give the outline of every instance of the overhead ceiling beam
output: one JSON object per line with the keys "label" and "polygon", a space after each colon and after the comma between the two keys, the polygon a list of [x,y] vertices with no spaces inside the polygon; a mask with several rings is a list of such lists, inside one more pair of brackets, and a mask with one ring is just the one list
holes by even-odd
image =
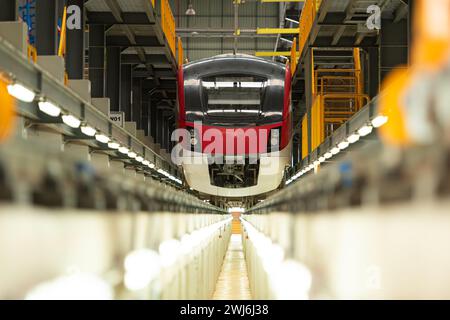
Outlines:
{"label": "overhead ceiling beam", "polygon": [[134,44],[130,41],[129,37],[122,35],[108,35],[106,38],[106,46],[111,46],[132,47],[136,46],[145,47],[162,47],[156,37],[148,36],[134,36]]}
{"label": "overhead ceiling beam", "polygon": [[146,14],[142,13],[136,13],[122,12],[121,14],[122,22],[118,22],[115,16],[110,12],[87,12],[87,24],[101,24],[105,25],[114,24],[119,24],[140,25],[144,25],[153,24],[149,20]]}
{"label": "overhead ceiling beam", "polygon": [[122,23],[123,23],[122,14],[120,7],[120,6],[117,1],[118,0],[108,0],[110,1],[105,1],[106,4],[110,10],[117,22]]}

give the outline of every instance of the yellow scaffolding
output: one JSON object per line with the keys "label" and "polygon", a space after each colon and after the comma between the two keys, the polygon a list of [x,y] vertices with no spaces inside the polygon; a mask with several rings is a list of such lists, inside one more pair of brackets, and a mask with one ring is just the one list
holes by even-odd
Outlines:
{"label": "yellow scaffolding", "polygon": [[257,28],[257,34],[263,35],[272,34],[295,34],[299,33],[299,28]]}
{"label": "yellow scaffolding", "polygon": [[308,147],[308,119],[307,115],[304,115],[302,121],[302,160],[306,158],[307,157],[309,152]]}
{"label": "yellow scaffolding", "polygon": [[175,20],[172,13],[168,0],[161,0],[161,21],[162,29],[167,40],[170,50],[175,58],[176,52],[176,37]]}

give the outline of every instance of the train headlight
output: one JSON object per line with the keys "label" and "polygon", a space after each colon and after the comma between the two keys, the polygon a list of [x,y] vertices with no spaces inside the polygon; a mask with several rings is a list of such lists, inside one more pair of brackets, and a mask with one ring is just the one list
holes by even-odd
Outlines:
{"label": "train headlight", "polygon": [[271,152],[279,151],[280,143],[280,128],[273,128],[275,129],[271,129],[269,133],[268,146],[268,151]]}

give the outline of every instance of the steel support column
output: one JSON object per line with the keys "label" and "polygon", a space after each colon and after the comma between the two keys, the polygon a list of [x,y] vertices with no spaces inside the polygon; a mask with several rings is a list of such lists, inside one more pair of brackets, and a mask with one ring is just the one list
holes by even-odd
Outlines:
{"label": "steel support column", "polygon": [[48,0],[46,1],[36,1],[36,10],[36,47],[38,55],[56,55],[58,50],[58,33],[57,28],[59,15],[58,0]]}
{"label": "steel support column", "polygon": [[[67,4],[68,12],[67,37],[66,65],[66,69],[69,79],[83,79],[85,56],[84,40],[85,30],[85,21],[84,6],[85,0],[68,0]],[[79,18],[80,25],[72,24]],[[80,18],[73,16],[79,14],[81,14]]]}
{"label": "steel support column", "polygon": [[368,66],[367,70],[368,84],[368,93],[371,98],[373,98],[378,95],[380,88],[380,70],[379,65],[380,61],[379,56],[380,58],[380,51],[378,47],[367,48],[368,58]]}
{"label": "steel support column", "polygon": [[132,84],[132,92],[133,90],[132,99],[132,121],[136,122],[137,128],[139,129],[143,129],[143,120],[142,103],[142,78],[134,78]]}
{"label": "steel support column", "polygon": [[156,103],[158,103],[154,100],[152,100],[150,99],[149,111],[150,123],[150,134],[154,139],[155,142],[157,142],[157,138],[158,120],[158,112]]}
{"label": "steel support column", "polygon": [[408,26],[409,22],[406,18],[396,23],[389,20],[382,20],[382,28],[380,34],[380,65],[381,81],[394,69],[400,66],[406,66],[408,63],[408,45],[409,41],[408,36]]}
{"label": "steel support column", "polygon": [[91,95],[96,98],[100,98],[105,96],[105,34],[105,29],[104,25],[89,25],[89,78],[91,82]]}
{"label": "steel support column", "polygon": [[144,95],[143,97],[142,106],[142,118],[141,129],[144,130],[146,136],[151,136],[150,129],[150,111],[151,103],[149,99],[145,99]]}
{"label": "steel support column", "polygon": [[132,108],[132,65],[125,64],[121,66],[121,81],[120,85],[121,97],[120,110],[125,113],[125,121],[133,121]]}
{"label": "steel support column", "polygon": [[106,51],[107,60],[106,67],[106,94],[109,99],[110,97],[110,110],[115,111],[120,111],[121,93],[120,87],[121,77],[121,47],[108,47]]}

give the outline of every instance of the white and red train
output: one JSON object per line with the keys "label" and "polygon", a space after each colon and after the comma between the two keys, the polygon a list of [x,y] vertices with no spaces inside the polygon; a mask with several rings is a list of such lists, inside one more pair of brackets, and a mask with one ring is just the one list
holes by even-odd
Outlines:
{"label": "white and red train", "polygon": [[[185,147],[184,157],[192,159],[192,155],[205,161],[184,161],[182,165],[187,183],[193,189],[203,193],[224,197],[243,197],[259,195],[277,189],[283,180],[285,168],[290,164],[292,148],[291,74],[289,66],[263,59],[241,54],[226,54],[186,64],[180,68],[178,78],[178,127],[187,129],[191,136],[189,142]],[[215,144],[216,148],[211,148],[211,144]],[[223,161],[217,161],[221,157]]]}

